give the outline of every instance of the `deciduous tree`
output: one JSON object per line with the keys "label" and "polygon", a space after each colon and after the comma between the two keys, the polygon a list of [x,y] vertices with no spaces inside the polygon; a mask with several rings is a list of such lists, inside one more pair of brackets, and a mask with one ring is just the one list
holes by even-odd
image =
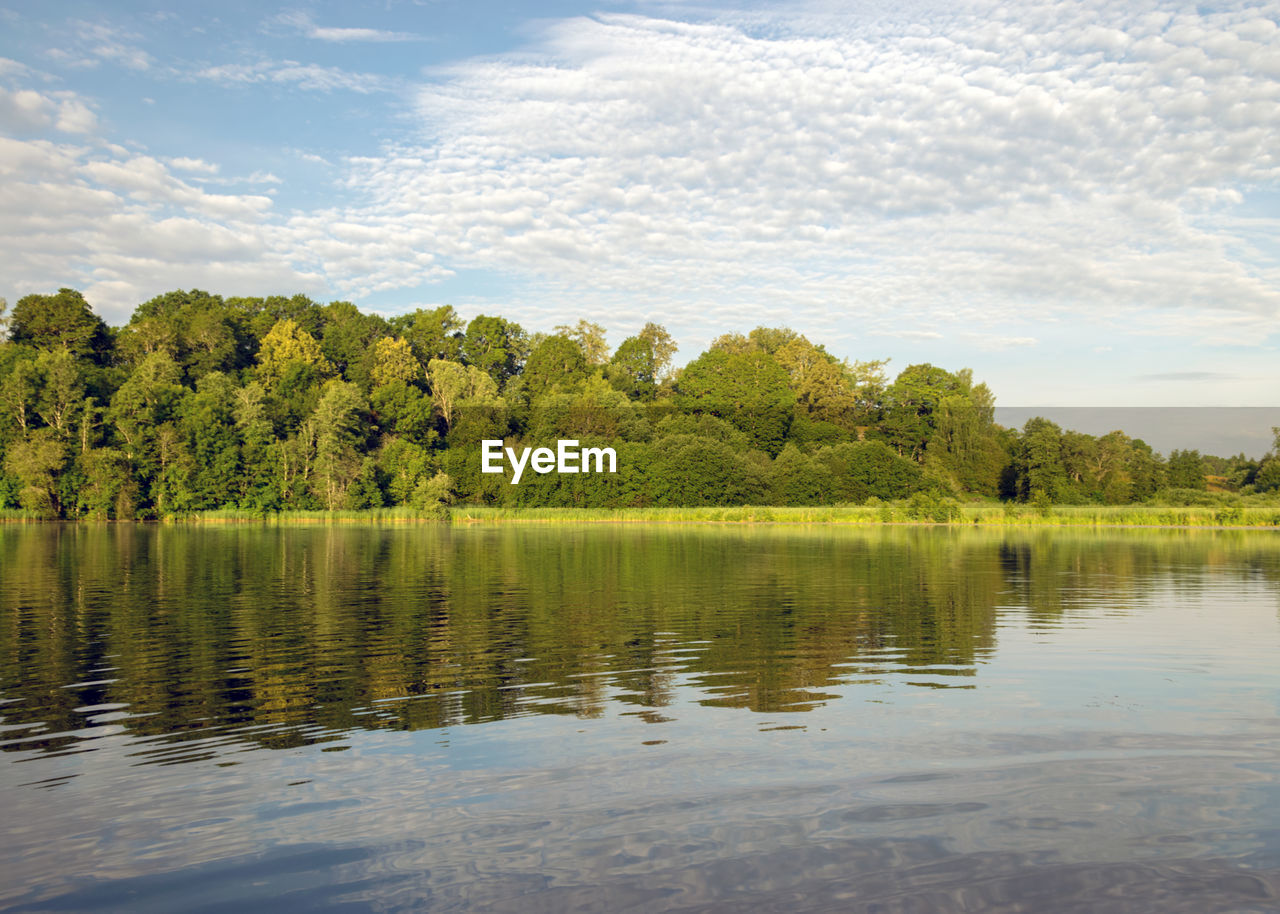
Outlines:
{"label": "deciduous tree", "polygon": [[519,324],[496,317],[479,315],[468,324],[463,345],[463,354],[466,362],[486,372],[500,387],[521,370],[529,353],[529,346],[527,336]]}
{"label": "deciduous tree", "polygon": [[9,319],[9,337],[12,342],[29,345],[42,350],[63,350],[78,358],[103,363],[109,357],[110,337],[106,324],[93,312],[81,293],[71,288],[63,288],[53,295],[32,294],[22,297],[15,305]]}
{"label": "deciduous tree", "polygon": [[606,340],[606,332],[604,327],[596,323],[581,319],[574,325],[557,325],[554,329],[554,333],[568,338],[578,345],[588,366],[601,366],[609,362],[609,350]]}
{"label": "deciduous tree", "polygon": [[772,454],[782,448],[791,419],[795,398],[789,387],[786,373],[774,358],[763,351],[731,352],[721,349],[712,349],[687,366],[681,374],[677,384],[679,405],[689,410],[708,413],[726,419],[747,434],[754,446]]}

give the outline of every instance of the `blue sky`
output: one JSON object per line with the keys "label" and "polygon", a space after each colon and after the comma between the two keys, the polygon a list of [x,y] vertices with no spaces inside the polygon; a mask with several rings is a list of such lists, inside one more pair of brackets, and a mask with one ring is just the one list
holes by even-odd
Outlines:
{"label": "blue sky", "polygon": [[0,296],[74,286],[113,324],[150,296],[183,286],[231,295],[305,292],[387,314],[450,302],[465,316],[498,312],[538,331],[583,317],[603,323],[615,345],[649,319],[667,325],[689,359],[718,334],[762,325],[791,325],[842,357],[972,368],[1005,405],[1280,405],[1280,1],[1200,6],[1154,2],[893,3],[395,2],[373,3],[22,3],[0,8]]}

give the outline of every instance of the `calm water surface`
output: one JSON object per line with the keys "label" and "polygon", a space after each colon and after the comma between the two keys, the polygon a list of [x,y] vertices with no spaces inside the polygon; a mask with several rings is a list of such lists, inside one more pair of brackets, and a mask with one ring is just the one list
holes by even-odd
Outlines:
{"label": "calm water surface", "polygon": [[1124,531],[1120,532],[623,527],[202,528],[11,526],[0,531],[0,911],[588,911],[1129,912],[1277,912],[1280,903],[1280,536],[1263,532]]}

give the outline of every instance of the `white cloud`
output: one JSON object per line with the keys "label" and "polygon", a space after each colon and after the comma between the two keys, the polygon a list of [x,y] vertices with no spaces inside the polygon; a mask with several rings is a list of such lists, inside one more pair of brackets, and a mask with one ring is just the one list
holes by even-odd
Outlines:
{"label": "white cloud", "polygon": [[967,334],[968,337],[976,348],[988,351],[1001,351],[1011,349],[1032,347],[1038,344],[1037,338],[1028,336],[1010,336],[986,334]]}
{"label": "white cloud", "polygon": [[82,288],[93,305],[112,321],[124,321],[136,304],[168,288],[202,286],[230,294],[256,294],[266,290],[324,292],[326,281],[295,264],[290,246],[281,243],[271,223],[271,200],[259,195],[209,193],[176,177],[165,163],[119,149],[0,137],[0,244],[7,254],[0,266],[0,286],[13,296],[70,285]]}
{"label": "white cloud", "polygon": [[166,160],[167,164],[177,170],[209,175],[217,174],[220,169],[217,164],[208,162],[200,158],[184,157],[173,157]]}
{"label": "white cloud", "polygon": [[364,28],[356,28],[314,27],[308,31],[308,36],[320,40],[335,42],[362,41],[375,42],[388,42],[412,40],[417,40],[417,36],[406,33]]}
{"label": "white cloud", "polygon": [[[499,269],[525,278],[532,300],[566,303],[590,294],[609,308],[642,297],[703,326],[743,301],[816,325],[837,319],[873,330],[981,326],[1070,315],[1143,323],[1170,314],[1235,313],[1262,340],[1280,312],[1280,277],[1274,263],[1238,257],[1211,219],[1256,189],[1277,184],[1280,84],[1258,66],[1280,52],[1280,38],[1256,19],[1280,6],[1199,16],[1183,11],[1153,18],[1114,5],[1058,2],[980,7],[933,21],[849,29],[850,18],[694,25],[626,16],[571,20],[553,27],[539,53],[460,66],[417,96],[424,141],[351,162],[348,186],[367,198],[366,206],[298,216],[289,227],[310,237],[329,225],[357,225],[383,239],[397,257],[378,259],[380,249],[316,248],[327,275],[352,294],[416,283],[444,269]],[[1032,336],[994,334],[1008,345],[1029,345]],[[424,256],[431,272],[418,274],[412,254]]]}
{"label": "white cloud", "polygon": [[56,128],[62,132],[85,134],[91,133],[97,128],[97,118],[93,111],[79,99],[69,98],[59,102]]}
{"label": "white cloud", "polygon": [[66,46],[53,47],[46,52],[52,58],[73,67],[94,68],[105,62],[114,64],[138,71],[148,71],[154,62],[150,54],[136,44],[141,36],[105,24],[82,21],[73,21],[72,33],[66,37]]}
{"label": "white cloud", "polygon": [[244,86],[266,84],[290,85],[304,90],[330,92],[341,90],[364,94],[388,90],[388,80],[373,74],[356,73],[337,68],[285,60],[281,61],[261,61],[250,64],[228,64],[205,68],[194,73],[195,77],[231,86]]}
{"label": "white cloud", "polygon": [[148,156],[135,156],[130,158],[97,159],[84,163],[79,170],[80,174],[100,186],[122,192],[129,198],[145,205],[179,207],[214,218],[257,218],[271,208],[271,199],[262,196],[223,194],[212,194],[174,177],[162,162]]}
{"label": "white cloud", "polygon": [[409,33],[368,28],[352,27],[319,27],[306,13],[292,12],[278,16],[278,21],[289,26],[296,28],[309,38],[330,42],[395,42],[420,40],[420,36]]}
{"label": "white cloud", "polygon": [[943,339],[944,335],[938,331],[918,330],[900,330],[898,331],[888,330],[877,331],[876,335],[894,337],[914,341],[928,341],[932,340]]}
{"label": "white cloud", "polygon": [[14,134],[36,133],[52,127],[62,132],[82,134],[92,133],[97,128],[97,117],[85,102],[73,93],[64,91],[44,93],[29,89],[8,90],[0,86],[0,130]]}
{"label": "white cloud", "polygon": [[12,133],[24,133],[37,131],[50,126],[55,106],[52,101],[40,93],[29,89],[10,91],[0,87],[0,129]]}

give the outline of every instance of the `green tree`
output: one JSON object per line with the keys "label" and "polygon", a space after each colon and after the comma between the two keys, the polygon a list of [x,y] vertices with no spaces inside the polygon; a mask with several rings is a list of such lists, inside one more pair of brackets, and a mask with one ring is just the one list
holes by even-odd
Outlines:
{"label": "green tree", "polygon": [[620,439],[643,439],[649,436],[649,424],[627,397],[597,375],[586,379],[571,389],[556,387],[537,400],[528,423],[529,436],[534,442],[543,443],[561,439],[574,439],[613,442]]}
{"label": "green tree", "polygon": [[395,380],[376,387],[369,398],[374,417],[381,428],[393,435],[402,436],[418,444],[431,445],[436,437],[433,401],[417,387],[402,380]]}
{"label": "green tree", "polygon": [[281,321],[290,320],[301,330],[317,339],[323,334],[324,318],[321,306],[302,293],[289,297],[280,296],[256,297],[237,297],[227,299],[227,305],[237,314],[248,337],[256,342],[262,339],[274,325]]}
{"label": "green tree", "polygon": [[968,368],[956,373],[925,363],[910,366],[902,371],[885,393],[884,417],[881,424],[888,441],[900,454],[923,464],[925,455],[938,426],[938,411],[945,397],[956,395],[967,398],[972,387],[971,374]]}
{"label": "green tree", "polygon": [[930,419],[933,429],[925,454],[925,467],[936,477],[947,480],[952,489],[990,496],[997,495],[1001,475],[1010,460],[1002,435],[994,420],[994,399],[984,383],[942,395]]}
{"label": "green tree", "polygon": [[789,386],[787,374],[773,357],[761,351],[734,353],[714,348],[686,366],[677,381],[678,405],[691,411],[709,413],[725,419],[746,433],[754,446],[773,455],[781,450],[790,424],[795,398]]}
{"label": "green tree", "polygon": [[1128,459],[1128,473],[1132,483],[1132,500],[1142,501],[1150,498],[1166,484],[1165,467],[1150,445],[1140,439],[1132,439]]}
{"label": "green tree", "polygon": [[274,431],[265,406],[266,394],[260,383],[255,381],[232,391],[232,411],[239,441],[240,467],[236,487],[236,501],[239,507],[266,511],[278,508],[281,502],[281,491],[276,485],[276,463],[279,457]]}
{"label": "green tree", "polygon": [[106,324],[93,312],[81,293],[69,288],[62,288],[54,295],[33,294],[22,297],[15,305],[9,319],[9,338],[14,343],[25,344],[41,350],[63,350],[78,358],[103,364],[109,359],[111,340]]}
{"label": "green tree", "polygon": [[808,343],[803,336],[793,329],[784,327],[774,328],[758,326],[747,335],[748,342],[754,347],[771,355],[777,356],[780,350],[786,346],[798,340]]}
{"label": "green tree", "polygon": [[721,352],[727,354],[741,355],[761,351],[756,343],[741,333],[727,333],[719,336],[713,340],[707,352]]}
{"label": "green tree", "polygon": [[303,366],[313,369],[317,376],[326,377],[333,373],[333,367],[323,355],[319,342],[293,320],[284,319],[275,323],[262,339],[258,354],[258,376],[269,390],[276,385],[291,367]]}
{"label": "green tree", "polygon": [[664,326],[651,322],[647,322],[636,337],[648,346],[653,356],[653,377],[660,381],[666,377],[672,366],[672,360],[679,347]]}
{"label": "green tree", "polygon": [[736,452],[723,442],[698,436],[677,435],[655,440],[652,450],[653,455],[648,474],[650,500],[657,505],[682,506],[759,504],[765,500],[768,484],[769,463],[767,459],[754,460],[750,455]]}
{"label": "green tree", "polygon": [[769,504],[798,506],[822,504],[830,501],[831,491],[831,475],[829,469],[819,461],[803,453],[792,443],[788,442],[771,465],[769,483]]}
{"label": "green tree", "polygon": [[1085,455],[1091,458],[1088,470],[1098,497],[1104,502],[1110,504],[1123,504],[1132,501],[1133,483],[1129,465],[1132,452],[1132,441],[1127,435],[1117,430],[1097,438],[1093,449]]}
{"label": "green tree", "polygon": [[1271,456],[1261,461],[1253,478],[1252,484],[1257,492],[1264,493],[1273,492],[1280,488],[1280,457]]}
{"label": "green tree", "polygon": [[[644,504],[648,462],[647,444],[601,438],[585,437],[578,439],[580,448],[611,447],[617,452],[617,473],[540,474],[527,472],[518,485],[507,485],[502,503],[519,506],[586,507],[611,507]],[[539,443],[534,439],[531,444]]]}
{"label": "green tree", "polygon": [[609,362],[609,350],[606,340],[606,329],[599,324],[580,319],[575,326],[557,325],[554,329],[554,334],[566,337],[578,345],[588,366],[601,366]]}
{"label": "green tree", "polygon": [[41,391],[41,373],[37,363],[36,353],[28,348],[5,343],[5,355],[10,355],[8,369],[0,379],[0,406],[20,434],[24,435],[39,418],[36,409],[37,399]]}
{"label": "green tree", "polygon": [[363,417],[366,407],[360,389],[353,384],[335,379],[326,383],[312,418],[315,438],[315,460],[313,490],[316,496],[328,510],[332,511],[344,506],[348,490],[360,471],[362,462],[357,446],[362,443]]}
{"label": "green tree", "polygon": [[409,503],[415,508],[422,511],[442,513],[456,498],[455,484],[451,477],[442,472],[437,472],[431,476],[420,480],[413,493]]}
{"label": "green tree", "polygon": [[556,334],[545,338],[533,351],[529,357],[522,375],[524,394],[532,401],[556,385],[567,388],[583,380],[587,375],[588,362],[580,345],[566,335]]}
{"label": "green tree", "polygon": [[180,383],[181,369],[166,352],[155,352],[144,359],[113,396],[106,413],[122,444],[122,449],[140,473],[143,493],[149,493],[173,456],[176,439],[172,425],[180,401],[185,392]]}
{"label": "green tree", "polygon": [[226,304],[221,297],[196,289],[186,291],[178,290],[162,294],[137,307],[128,323],[118,334],[117,347],[120,357],[126,364],[135,365],[154,352],[166,352],[192,380],[214,370],[234,370],[248,366],[250,353],[257,343],[256,339],[250,340],[241,314]]}
{"label": "green tree", "polygon": [[68,439],[72,436],[75,423],[83,404],[85,389],[82,372],[76,358],[69,350],[54,349],[40,353],[36,361],[36,368],[39,374],[41,387],[35,409],[46,425],[56,430],[60,437]]}
{"label": "green tree", "polygon": [[67,463],[67,447],[52,429],[37,429],[29,435],[9,445],[5,457],[5,470],[20,481],[21,487],[19,496],[22,507],[45,517],[57,517],[62,513],[59,479]]}
{"label": "green tree", "polygon": [[265,404],[277,437],[283,439],[297,431],[301,424],[311,416],[320,397],[323,385],[330,375],[321,364],[309,364],[300,360],[294,360],[285,364],[281,373],[275,383],[266,386],[268,394]]}
{"label": "green tree", "polygon": [[475,366],[464,365],[449,360],[435,359],[428,364],[428,375],[434,403],[447,429],[453,426],[458,410],[464,404],[492,405],[498,397],[497,385],[491,377]]}
{"label": "green tree", "polygon": [[80,493],[79,506],[82,512],[91,518],[128,520],[134,518],[138,494],[131,463],[123,452],[114,448],[95,448],[83,456],[86,484]]}
{"label": "green tree", "polygon": [[1093,436],[1073,430],[1065,430],[1062,435],[1061,444],[1062,463],[1073,498],[1078,501],[1083,498],[1100,496],[1099,483],[1092,470],[1097,465],[1099,442]]}
{"label": "green tree", "polygon": [[[501,474],[482,474],[481,469],[480,441],[487,439],[506,439],[511,429],[510,416],[505,402],[502,398],[486,399],[464,399],[454,413],[454,419],[448,433],[442,468],[454,481],[458,492],[465,498],[486,503],[499,503],[507,496],[510,486]],[[483,375],[491,386],[492,380]]]}
{"label": "green tree", "polygon": [[1201,490],[1207,489],[1204,467],[1200,453],[1196,450],[1173,450],[1170,454],[1167,465],[1167,484],[1173,488]]}
{"label": "green tree", "polygon": [[273,486],[278,495],[280,508],[287,510],[308,510],[324,507],[314,494],[313,476],[316,454],[315,422],[309,418],[299,424],[293,433],[284,438],[277,438],[272,443],[271,450],[277,466]]}
{"label": "green tree", "polygon": [[847,367],[831,356],[821,346],[815,346],[802,336],[789,331],[789,338],[780,330],[773,330],[767,340],[770,346],[777,344],[775,356],[780,365],[787,371],[790,385],[796,396],[797,409],[814,419],[852,428],[858,404]]}
{"label": "green tree", "polygon": [[321,352],[336,374],[357,385],[363,390],[369,390],[374,383],[371,374],[381,341],[388,335],[389,329],[385,320],[376,315],[362,313],[351,302],[335,301],[321,309],[323,324],[320,346]]}
{"label": "green tree", "polygon": [[520,325],[501,318],[479,315],[468,324],[463,344],[463,354],[467,363],[485,371],[500,387],[520,371],[529,353],[528,337]]}
{"label": "green tree", "polygon": [[1237,488],[1250,485],[1255,492],[1266,493],[1277,491],[1280,487],[1280,427],[1272,427],[1274,442],[1271,451],[1258,461],[1251,461],[1242,454],[1233,460],[1235,466],[1232,472],[1232,479]]}
{"label": "green tree", "polygon": [[186,451],[192,458],[191,470],[182,475],[176,491],[175,508],[181,510],[202,510],[220,507],[234,502],[240,476],[240,443],[235,412],[237,389],[231,378],[220,372],[211,372],[198,380],[196,391],[185,397],[179,408],[179,425]]}
{"label": "green tree", "polygon": [[883,442],[876,441],[842,443],[821,449],[814,455],[815,460],[827,467],[830,480],[829,485],[832,498],[838,502],[861,503],[873,496],[882,500],[895,500],[905,498],[927,487],[923,472],[917,463],[901,456]]}
{"label": "green tree", "polygon": [[629,398],[637,400],[651,400],[656,392],[659,371],[657,356],[651,342],[638,336],[629,337],[620,344],[606,368],[605,374],[611,384]]}
{"label": "green tree", "polygon": [[414,354],[411,345],[403,338],[382,337],[378,339],[373,348],[373,360],[370,374],[373,385],[377,387],[399,381],[409,384],[417,384],[423,380],[423,366]]}
{"label": "green tree", "polygon": [[1018,476],[1017,493],[1020,500],[1031,502],[1042,496],[1052,503],[1062,501],[1067,493],[1067,475],[1062,459],[1062,430],[1057,424],[1041,417],[1034,417],[1025,423],[1014,455],[1016,470]]}
{"label": "green tree", "polygon": [[379,466],[386,479],[386,490],[394,506],[411,504],[420,485],[434,476],[436,472],[436,460],[429,449],[404,438],[390,437],[384,439],[375,456]]}
{"label": "green tree", "polygon": [[390,318],[389,325],[391,332],[405,339],[410,345],[417,360],[424,365],[435,359],[462,361],[463,331],[465,324],[458,316],[452,306],[444,305],[431,310],[418,309],[410,313]]}

